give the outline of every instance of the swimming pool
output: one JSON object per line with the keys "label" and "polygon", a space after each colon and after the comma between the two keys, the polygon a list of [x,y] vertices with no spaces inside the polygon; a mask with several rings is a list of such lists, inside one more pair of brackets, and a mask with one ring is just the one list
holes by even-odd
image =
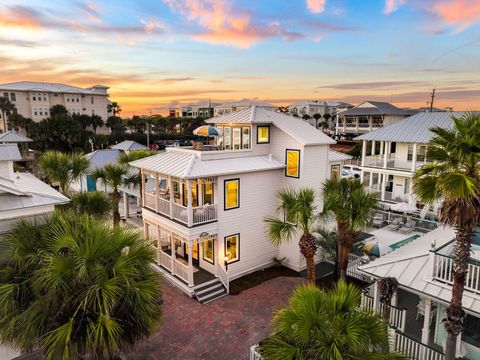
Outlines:
{"label": "swimming pool", "polygon": [[420,235],[414,235],[410,237],[409,237],[391,245],[390,246],[391,249],[394,250],[395,250],[411,242],[420,237]]}

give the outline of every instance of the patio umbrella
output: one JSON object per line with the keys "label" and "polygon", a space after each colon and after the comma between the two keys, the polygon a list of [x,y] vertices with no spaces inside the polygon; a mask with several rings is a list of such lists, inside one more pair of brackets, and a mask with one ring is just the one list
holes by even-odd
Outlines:
{"label": "patio umbrella", "polygon": [[369,255],[380,257],[392,251],[392,249],[388,246],[377,241],[373,241],[375,242],[370,242],[364,245],[362,249],[362,251],[363,251]]}
{"label": "patio umbrella", "polygon": [[418,211],[417,207],[408,203],[404,202],[400,203],[399,203],[391,205],[390,208],[391,210],[403,213],[412,213]]}
{"label": "patio umbrella", "polygon": [[194,134],[198,136],[207,136],[205,137],[213,136],[217,136],[220,134],[219,133],[218,129],[212,126],[208,125],[203,125],[193,130],[193,134]]}

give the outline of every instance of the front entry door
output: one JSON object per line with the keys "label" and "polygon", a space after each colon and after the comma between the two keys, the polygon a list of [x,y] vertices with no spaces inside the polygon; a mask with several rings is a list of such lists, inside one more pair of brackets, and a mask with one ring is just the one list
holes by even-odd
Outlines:
{"label": "front entry door", "polygon": [[[193,245],[193,257],[192,255],[193,261],[192,259],[193,264],[198,266],[199,264],[199,244],[198,242]],[[190,256],[189,247],[187,243],[185,241],[184,246],[186,260]]]}

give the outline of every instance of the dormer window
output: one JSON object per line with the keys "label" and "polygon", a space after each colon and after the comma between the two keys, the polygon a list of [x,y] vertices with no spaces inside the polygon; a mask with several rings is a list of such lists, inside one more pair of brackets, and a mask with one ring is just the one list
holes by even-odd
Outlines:
{"label": "dormer window", "polygon": [[268,126],[258,126],[257,129],[257,144],[265,144],[270,142],[270,127]]}

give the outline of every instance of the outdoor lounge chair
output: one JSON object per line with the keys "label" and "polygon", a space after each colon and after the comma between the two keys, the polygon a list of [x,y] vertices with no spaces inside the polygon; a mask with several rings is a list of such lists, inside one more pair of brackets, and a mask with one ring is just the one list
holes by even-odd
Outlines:
{"label": "outdoor lounge chair", "polygon": [[395,218],[394,218],[389,225],[386,226],[387,229],[392,230],[398,230],[400,228],[401,224],[401,218],[397,218],[399,217]]}
{"label": "outdoor lounge chair", "polygon": [[381,228],[383,226],[384,220],[384,216],[380,214],[376,214],[373,218],[372,225],[372,227],[376,227]]}
{"label": "outdoor lounge chair", "polygon": [[411,233],[415,228],[415,222],[410,220],[406,222],[404,226],[399,229],[398,231],[406,234]]}

